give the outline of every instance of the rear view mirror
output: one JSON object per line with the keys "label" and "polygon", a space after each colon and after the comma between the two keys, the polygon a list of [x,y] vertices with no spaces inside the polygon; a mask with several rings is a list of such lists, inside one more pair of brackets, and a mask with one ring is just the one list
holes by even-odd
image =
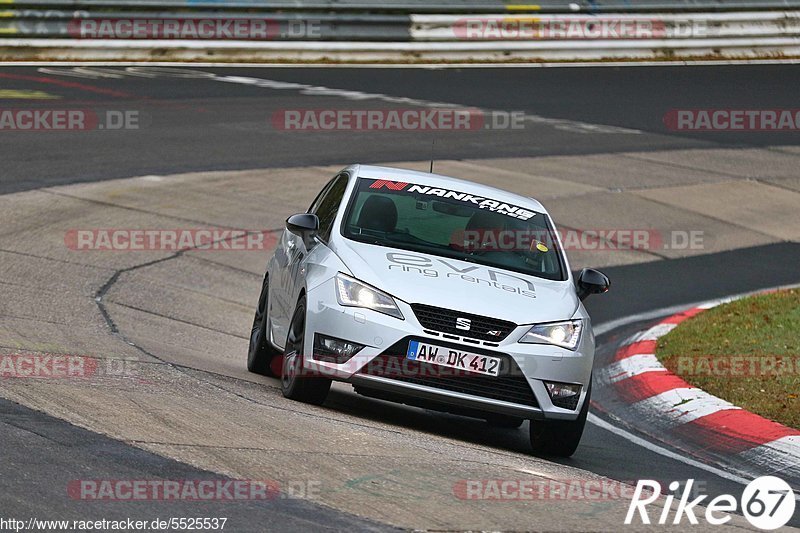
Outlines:
{"label": "rear view mirror", "polygon": [[474,209],[466,206],[461,206],[445,202],[433,200],[431,205],[433,210],[436,212],[452,216],[467,218],[471,216],[475,212]]}
{"label": "rear view mirror", "polygon": [[577,284],[577,294],[581,301],[592,294],[599,294],[607,292],[610,287],[610,279],[604,274],[597,270],[586,268],[581,271],[578,277]]}
{"label": "rear view mirror", "polygon": [[313,244],[313,240],[319,228],[319,219],[316,215],[308,213],[301,213],[290,216],[286,221],[286,226],[288,231],[302,238],[308,250]]}

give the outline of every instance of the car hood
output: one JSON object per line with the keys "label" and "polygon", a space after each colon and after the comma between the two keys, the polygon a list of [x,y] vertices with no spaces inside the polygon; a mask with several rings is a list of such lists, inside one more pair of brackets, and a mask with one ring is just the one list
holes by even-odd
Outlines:
{"label": "car hood", "polygon": [[552,281],[501,269],[434,255],[407,251],[343,239],[338,239],[333,248],[354,277],[410,304],[419,303],[526,324],[570,319],[580,304],[573,285],[570,281]]}

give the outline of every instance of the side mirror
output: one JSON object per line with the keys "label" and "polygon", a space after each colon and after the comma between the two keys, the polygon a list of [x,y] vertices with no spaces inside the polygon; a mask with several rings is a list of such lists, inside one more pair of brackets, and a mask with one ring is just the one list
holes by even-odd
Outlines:
{"label": "side mirror", "polygon": [[290,216],[286,221],[286,226],[288,231],[302,238],[308,250],[313,244],[313,240],[319,228],[319,220],[316,215],[307,213],[301,213]]}
{"label": "side mirror", "polygon": [[600,294],[608,291],[610,287],[610,279],[604,274],[597,270],[586,268],[581,271],[578,277],[577,284],[577,294],[581,301],[593,294]]}

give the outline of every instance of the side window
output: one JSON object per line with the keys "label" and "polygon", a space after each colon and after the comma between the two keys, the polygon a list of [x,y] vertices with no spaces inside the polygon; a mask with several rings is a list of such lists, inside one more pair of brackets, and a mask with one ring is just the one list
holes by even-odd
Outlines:
{"label": "side window", "polygon": [[332,178],[323,188],[318,194],[312,203],[307,212],[309,213],[316,214],[317,211],[321,202],[324,198],[331,187],[334,183],[339,177],[338,175]]}
{"label": "side window", "polygon": [[320,221],[319,237],[323,242],[327,242],[331,234],[334,220],[336,216],[348,184],[348,174],[341,174],[334,179],[322,196],[315,201],[311,212],[317,215]]}

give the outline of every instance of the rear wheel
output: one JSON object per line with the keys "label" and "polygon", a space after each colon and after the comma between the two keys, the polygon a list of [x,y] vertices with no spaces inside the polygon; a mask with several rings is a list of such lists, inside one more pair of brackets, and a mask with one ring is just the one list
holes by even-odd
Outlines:
{"label": "rear wheel", "polygon": [[584,403],[577,419],[573,421],[561,420],[532,420],[530,424],[530,440],[534,453],[562,457],[569,457],[574,454],[579,444],[587,420],[591,391],[591,378]]}
{"label": "rear wheel", "polygon": [[268,295],[269,285],[268,274],[265,274],[259,299],[251,331],[248,351],[247,368],[251,372],[268,376],[278,377],[271,364],[274,358],[280,357],[281,353],[273,347],[269,341],[267,333],[268,313]]}
{"label": "rear wheel", "polygon": [[298,303],[292,319],[286,344],[286,352],[284,356],[281,378],[281,386],[283,395],[290,399],[317,405],[323,404],[331,387],[331,379],[305,376],[303,370],[306,305],[306,300],[303,295]]}

